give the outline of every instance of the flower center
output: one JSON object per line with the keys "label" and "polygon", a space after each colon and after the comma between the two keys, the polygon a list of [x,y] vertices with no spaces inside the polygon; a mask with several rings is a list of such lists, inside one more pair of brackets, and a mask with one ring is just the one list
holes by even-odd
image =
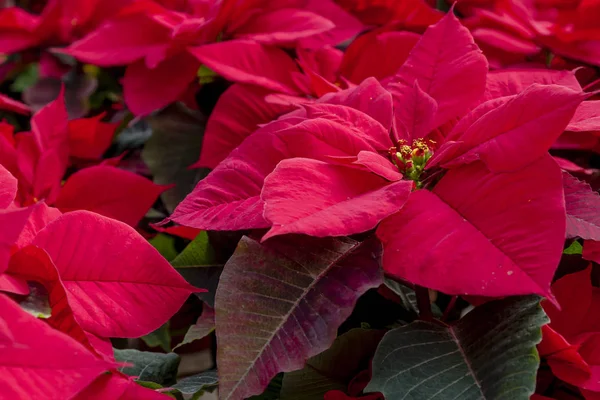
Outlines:
{"label": "flower center", "polygon": [[402,139],[398,141],[395,147],[389,148],[389,152],[392,161],[403,175],[408,179],[416,182],[417,187],[420,187],[421,179],[426,163],[433,156],[433,148],[436,142],[428,139],[426,140],[422,139],[414,139],[412,145],[409,145],[407,141]]}

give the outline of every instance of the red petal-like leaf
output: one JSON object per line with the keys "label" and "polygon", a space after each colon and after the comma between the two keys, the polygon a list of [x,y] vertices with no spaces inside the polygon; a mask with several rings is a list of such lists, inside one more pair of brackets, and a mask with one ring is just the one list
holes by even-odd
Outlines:
{"label": "red petal-like leaf", "polygon": [[[401,84],[412,87],[416,80],[420,87],[438,103],[438,109],[434,123],[434,128],[457,116],[464,114],[484,93],[488,66],[486,59],[474,42],[470,33],[459,21],[453,13],[448,13],[436,24],[428,28],[392,81],[397,84]],[[395,101],[396,110],[404,105]]]}
{"label": "red petal-like leaf", "polygon": [[600,195],[596,192],[585,182],[579,180],[566,172],[563,172],[563,183],[565,200],[567,217],[567,229],[566,233],[568,238],[579,237],[590,240],[600,241],[600,215],[597,210],[600,210]]}
{"label": "red petal-like leaf", "polygon": [[52,327],[68,335],[83,345],[90,351],[107,360],[114,361],[112,345],[90,333],[84,331],[77,320],[69,301],[69,297],[66,292],[55,265],[45,251],[35,246],[27,246],[14,254],[11,258],[8,272],[9,276],[26,281],[35,281],[43,284],[47,288],[49,303],[52,311],[50,317],[45,321]]}
{"label": "red petal-like leaf", "polygon": [[272,378],[279,372],[289,372],[303,367],[306,360],[329,347],[337,334],[337,328],[350,314],[359,296],[369,289],[377,286],[383,281],[378,263],[379,244],[372,240],[361,244],[347,239],[319,239],[303,237],[287,242],[281,238],[275,239],[264,246],[251,239],[244,237],[222,273],[216,296],[216,329],[219,346],[217,355],[219,367],[219,394],[222,399],[239,400],[262,392]]}
{"label": "red petal-like leaf", "polygon": [[61,215],[60,211],[54,208],[48,207],[43,201],[26,208],[0,210],[0,226],[4,227],[0,231],[0,271],[2,271],[7,267],[11,252],[30,244],[39,231],[44,228],[47,224]]}
{"label": "red petal-like leaf", "polygon": [[448,171],[432,192],[421,190],[413,193],[401,211],[383,222],[377,232],[384,245],[384,268],[388,273],[417,284],[451,294],[502,296],[534,293],[544,295],[550,295],[550,283],[561,256],[565,234],[564,201],[561,186],[561,171],[552,159],[547,156],[515,173],[492,174],[480,162]]}
{"label": "red petal-like leaf", "polygon": [[566,129],[567,131],[580,132],[587,132],[600,131],[600,100],[595,101],[585,101],[580,104]]}
{"label": "red petal-like leaf", "polygon": [[18,183],[17,179],[6,169],[0,164],[0,209],[6,208],[12,204],[15,199],[17,191]]}
{"label": "red petal-like leaf", "polygon": [[345,52],[340,70],[340,74],[352,82],[358,84],[367,78],[374,77],[380,80],[395,75],[406,60],[410,52],[421,37],[414,32],[382,32],[374,31],[362,35],[357,38],[350,44]]}
{"label": "red petal-like leaf", "polygon": [[141,400],[168,400],[173,398],[166,395],[144,387],[138,384],[131,378],[121,373],[111,371],[111,374],[105,374],[99,377],[86,388],[73,398],[73,400]]}
{"label": "red petal-like leaf", "polygon": [[30,109],[27,105],[12,99],[4,95],[0,95],[0,110],[6,110],[25,115],[27,115],[30,113]]}
{"label": "red petal-like leaf", "polygon": [[259,196],[265,177],[272,172],[278,163],[284,159],[298,157],[312,158],[326,161],[328,156],[355,156],[362,150],[377,152],[382,137],[372,137],[371,132],[385,132],[379,124],[365,115],[359,118],[357,112],[348,111],[345,115],[356,118],[358,126],[367,130],[349,127],[352,120],[348,121],[326,112],[322,113],[322,118],[304,120],[298,117],[292,117],[276,121],[262,128],[250,136],[236,149],[221,164],[196,186],[194,190],[176,209],[169,219],[183,225],[200,229],[223,230],[237,230],[269,227],[270,225],[263,217],[264,206]]}
{"label": "red petal-like leaf", "polygon": [[309,37],[326,31],[336,27],[331,21],[312,12],[290,8],[283,8],[268,12],[257,13],[253,18],[249,18],[247,22],[240,27],[236,28],[235,35],[238,38],[252,40],[266,44],[291,44],[300,39]]}
{"label": "red petal-like leaf", "polygon": [[300,158],[281,161],[274,171],[265,180],[261,196],[265,204],[264,217],[274,225],[262,240],[281,234],[298,233],[319,237],[336,236],[345,236],[363,232],[374,228],[382,219],[398,211],[407,200],[412,188],[412,182],[402,181],[391,183],[367,170],[351,166],[328,164],[320,161]]}
{"label": "red petal-like leaf", "polygon": [[38,234],[33,243],[47,252],[56,266],[68,297],[69,302],[78,321],[86,331],[102,337],[140,337],[158,328],[175,313],[191,293],[198,290],[190,286],[151,245],[130,227],[120,222],[85,211],[76,211],[62,216],[52,222]]}
{"label": "red petal-like leaf", "polygon": [[305,38],[301,40],[297,48],[309,48],[318,49],[328,45],[334,46],[354,37],[364,30],[365,26],[356,18],[347,12],[334,2],[330,1],[312,0],[302,1],[302,3],[305,9],[321,16],[329,20],[334,24],[333,28],[322,33]]}
{"label": "red petal-like leaf", "polygon": [[270,122],[280,115],[287,111],[291,111],[289,107],[265,102],[265,96],[272,92],[255,86],[239,84],[234,84],[221,95],[208,121],[204,135],[200,159],[196,165],[213,169],[230,154],[232,150],[239,146],[245,138],[257,129],[258,125]]}
{"label": "red petal-like leaf", "polygon": [[342,105],[356,109],[366,114],[380,123],[388,133],[392,126],[393,113],[392,98],[391,94],[385,89],[381,85],[375,78],[368,78],[357,87],[336,93],[331,93],[324,96],[317,102],[324,103]]}
{"label": "red petal-like leaf", "polygon": [[25,296],[29,294],[30,290],[28,284],[25,280],[12,276],[8,274],[0,274],[0,291]]}
{"label": "red petal-like leaf", "polygon": [[418,81],[415,81],[413,87],[395,84],[387,86],[396,103],[401,106],[395,108],[396,127],[398,134],[398,139],[402,139],[412,144],[413,140],[425,138],[431,131],[434,127],[434,117],[438,109],[436,101],[419,87]]}
{"label": "red petal-like leaf", "polygon": [[578,82],[574,72],[570,71],[562,71],[535,69],[510,69],[506,70],[498,70],[490,71],[487,75],[486,89],[481,102],[497,98],[519,94],[533,84],[549,85],[554,84],[567,87],[577,91],[581,91],[581,87]]}
{"label": "red petal-like leaf", "polygon": [[476,120],[468,115],[464,118],[474,122],[459,138],[450,133],[451,139],[460,141],[452,158],[440,159],[434,161],[447,169],[478,160],[482,160],[490,170],[496,172],[515,171],[543,156],[564,130],[576,109],[585,97],[585,93],[577,92],[565,87],[556,85],[539,85],[535,84],[516,96],[491,101],[494,106],[505,99],[502,105],[492,108],[486,102],[471,112],[475,115],[481,115],[483,110],[489,110]]}
{"label": "red petal-like leaf", "polygon": [[117,18],[105,23],[96,30],[82,39],[75,42],[65,49],[58,49],[55,51],[71,55],[81,61],[100,66],[109,66],[126,65],[151,54],[162,52],[166,54],[166,45],[170,39],[170,30],[166,27],[144,13],[129,13],[131,14]]}
{"label": "red petal-like leaf", "polygon": [[69,145],[69,152],[72,157],[95,160],[100,159],[110,145],[116,128],[118,124],[100,122],[105,114],[101,114],[91,118],[82,118],[70,121],[68,125]]}
{"label": "red petal-like leaf", "polygon": [[114,366],[109,363],[97,358],[74,340],[60,332],[56,331],[45,323],[28,314],[6,296],[0,294],[0,341],[2,348],[0,355],[0,387],[2,387],[2,396],[7,399],[61,399],[70,398],[84,388],[103,372]]}
{"label": "red petal-like leaf", "polygon": [[241,40],[231,40],[188,49],[192,54],[202,63],[223,77],[234,82],[253,84],[268,89],[287,94],[298,94],[299,90],[293,78],[294,74],[300,72],[293,59],[282,50],[275,47],[267,46],[253,41]]}
{"label": "red petal-like leaf", "polygon": [[593,296],[591,282],[591,267],[585,270],[566,275],[555,282],[552,286],[552,290],[561,309],[559,310],[555,305],[544,302],[543,304],[545,311],[551,319],[551,327],[567,339],[574,339],[577,334],[581,332],[581,329],[592,305],[592,300]]}
{"label": "red petal-like leaf", "polygon": [[123,81],[124,98],[128,107],[134,115],[139,116],[147,115],[178,100],[196,78],[196,74],[200,64],[194,57],[186,52],[182,52],[164,60],[150,69],[142,59],[127,67]]}
{"label": "red petal-like leaf", "polygon": [[166,187],[157,185],[151,181],[134,173],[106,165],[99,165],[80,170],[69,177],[63,187],[54,205],[64,212],[79,210],[86,210],[95,212],[126,223],[132,226],[136,226],[159,196],[164,191]]}

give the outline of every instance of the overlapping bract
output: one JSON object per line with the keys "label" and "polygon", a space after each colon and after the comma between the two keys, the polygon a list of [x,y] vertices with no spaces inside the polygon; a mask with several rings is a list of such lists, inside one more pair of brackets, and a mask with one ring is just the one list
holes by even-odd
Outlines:
{"label": "overlapping bract", "polygon": [[[300,233],[315,236],[342,236],[369,231],[381,223],[376,233],[384,244],[384,270],[399,278],[448,293],[498,296],[532,293],[548,295],[551,280],[560,257],[565,234],[565,207],[560,169],[546,152],[568,124],[586,94],[560,85],[533,85],[523,92],[491,98],[468,113],[468,109],[481,103],[486,89],[487,63],[467,32],[451,14],[425,32],[397,73],[384,87],[373,79],[287,115],[253,133],[197,187],[171,216],[172,221],[202,229],[234,230],[271,227],[264,239],[287,233]],[[435,154],[425,167],[431,175],[446,172],[431,191],[416,188],[411,180],[402,180],[402,163],[385,152],[396,144],[392,138],[405,139],[403,143],[431,139]],[[378,115],[394,115],[393,124]]]}

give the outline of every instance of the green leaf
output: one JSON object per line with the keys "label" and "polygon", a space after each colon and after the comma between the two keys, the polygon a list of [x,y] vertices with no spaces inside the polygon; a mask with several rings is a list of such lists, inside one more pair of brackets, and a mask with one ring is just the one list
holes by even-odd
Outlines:
{"label": "green leaf", "polygon": [[200,340],[207,336],[215,330],[215,316],[214,309],[206,304],[203,304],[203,308],[202,313],[195,324],[190,326],[182,342],[175,347],[176,349],[182,346],[190,343],[196,340]]}
{"label": "green leaf", "polygon": [[188,109],[178,103],[168,107],[161,113],[150,118],[149,122],[152,129],[152,135],[144,147],[142,154],[142,158],[152,173],[154,182],[161,185],[170,184],[176,185],[160,195],[168,211],[172,213],[174,209],[191,191],[199,180],[207,175],[209,169],[189,169],[188,167],[197,161],[199,157],[206,121],[203,115],[198,112]]}
{"label": "green leaf", "polygon": [[171,236],[164,234],[160,233],[148,241],[150,244],[157,249],[162,256],[169,261],[170,261],[176,258],[178,253],[175,247],[175,239]]}
{"label": "green leaf", "polygon": [[169,385],[175,383],[178,368],[180,361],[179,355],[172,353],[167,354],[150,352],[145,352],[133,349],[127,349],[123,350],[115,349],[115,360],[128,363],[133,365],[120,368],[120,371],[130,376],[135,376],[138,380],[154,382],[163,385]]}
{"label": "green leaf", "polygon": [[140,338],[150,347],[159,347],[166,352],[171,351],[171,345],[170,324],[168,320],[164,325],[149,334]]}
{"label": "green leaf", "polygon": [[37,82],[39,75],[39,67],[37,63],[32,63],[27,66],[14,80],[10,87],[11,91],[21,93],[27,89],[32,86]]}
{"label": "green leaf", "polygon": [[47,319],[51,317],[51,308],[49,302],[48,292],[44,286],[35,282],[29,282],[28,284],[30,292],[28,296],[23,300],[19,302],[20,307],[25,311],[37,318]]}
{"label": "green leaf", "polygon": [[424,400],[430,399],[527,400],[534,393],[539,359],[536,346],[541,340],[541,327],[549,321],[541,307],[537,296],[513,297],[487,303],[474,309],[452,327],[425,322],[417,322],[388,332],[380,343],[373,359],[373,377],[364,392],[381,392],[387,399]]}
{"label": "green leaf", "polygon": [[445,0],[436,0],[436,8],[441,11],[446,12],[448,12],[450,9],[449,2]]}
{"label": "green leaf", "polygon": [[570,255],[581,255],[582,253],[583,248],[581,244],[577,241],[573,241],[563,252],[563,254]]}
{"label": "green leaf", "polygon": [[212,392],[218,385],[218,378],[216,370],[211,370],[209,371],[205,371],[196,375],[184,378],[171,387],[171,389],[176,389],[184,395],[190,395],[197,396],[206,392]]}
{"label": "green leaf", "polygon": [[208,292],[196,293],[196,296],[210,306],[214,308],[215,302],[215,295],[223,268],[223,265],[212,265],[210,266],[203,266],[179,268],[178,271],[191,285],[205,288]]}
{"label": "green leaf", "polygon": [[210,265],[215,262],[215,253],[209,242],[207,232],[201,231],[192,242],[189,243],[186,247],[171,263],[174,267],[183,268],[181,267]]}
{"label": "green leaf", "polygon": [[323,399],[324,394],[330,390],[340,390],[345,391],[350,381],[361,371],[368,368],[371,358],[385,332],[381,330],[369,330],[356,328],[349,331],[337,338],[329,349],[308,360],[305,367],[301,370],[284,374],[280,400],[306,400]]}
{"label": "green leaf", "polygon": [[204,65],[201,65],[197,72],[197,76],[200,84],[207,84],[213,81],[217,75],[215,72],[208,67]]}

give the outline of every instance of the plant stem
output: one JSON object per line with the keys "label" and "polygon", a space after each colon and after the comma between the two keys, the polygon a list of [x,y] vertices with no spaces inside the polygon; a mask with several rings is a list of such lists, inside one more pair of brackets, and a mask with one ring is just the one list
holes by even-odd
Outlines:
{"label": "plant stem", "polygon": [[431,310],[431,305],[429,296],[429,292],[427,288],[421,286],[415,285],[415,292],[417,301],[417,305],[419,310],[419,319],[426,321],[433,321],[433,314]]}

